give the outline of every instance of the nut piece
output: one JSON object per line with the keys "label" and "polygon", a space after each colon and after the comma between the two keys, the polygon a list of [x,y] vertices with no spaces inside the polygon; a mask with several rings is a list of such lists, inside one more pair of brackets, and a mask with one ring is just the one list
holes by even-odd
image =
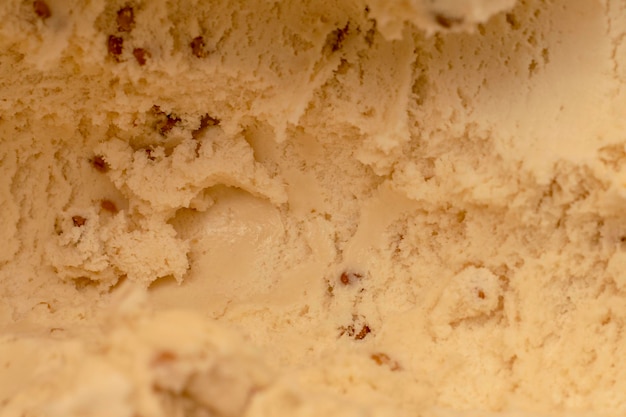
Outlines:
{"label": "nut piece", "polygon": [[93,167],[98,171],[102,173],[105,173],[109,170],[109,166],[102,156],[98,155],[95,155],[90,161]]}
{"label": "nut piece", "polygon": [[442,14],[436,14],[435,13],[434,18],[438,25],[444,28],[448,29],[461,24],[464,22],[464,18],[459,18],[446,16]]}
{"label": "nut piece", "polygon": [[344,271],[341,275],[339,281],[344,285],[348,285],[353,283],[359,280],[363,277],[363,275],[359,273]]}
{"label": "nut piece", "polygon": [[207,56],[207,53],[205,49],[205,44],[204,40],[202,36],[197,36],[190,42],[190,46],[192,50],[193,55],[199,58],[203,58]]}
{"label": "nut piece", "polygon": [[51,16],[51,12],[49,7],[45,1],[41,0],[35,0],[33,3],[33,7],[36,14],[41,18],[45,20]]}
{"label": "nut piece", "polygon": [[129,32],[133,29],[134,25],[134,12],[132,7],[127,6],[117,11],[117,23],[119,32]]}
{"label": "nut piece", "polygon": [[357,340],[361,340],[365,338],[371,331],[371,330],[368,325],[363,325],[362,329],[353,337]]}
{"label": "nut piece", "polygon": [[192,132],[192,137],[197,140],[200,136],[207,128],[217,126],[221,123],[221,119],[210,116],[208,113],[201,117],[200,123],[200,127]]}
{"label": "nut piece", "polygon": [[76,215],[72,217],[72,220],[75,227],[81,227],[86,223],[86,219],[83,217],[79,215]]}
{"label": "nut piece", "polygon": [[171,114],[167,114],[161,110],[159,106],[155,105],[151,108],[153,113],[157,119],[153,127],[162,135],[166,135],[181,119]]}
{"label": "nut piece", "polygon": [[110,201],[112,200],[102,199],[100,205],[102,209],[111,213],[117,213],[118,209],[114,202]]}
{"label": "nut piece", "polygon": [[107,43],[109,55],[113,57],[117,61],[119,62],[120,58],[123,48],[123,38],[112,35],[110,35],[108,39],[108,43]]}
{"label": "nut piece", "polygon": [[373,361],[377,363],[377,365],[381,366],[384,365],[388,366],[391,370],[392,371],[398,371],[402,369],[398,363],[394,360],[392,360],[387,354],[380,352],[382,353],[375,353],[370,356]]}
{"label": "nut piece", "polygon": [[150,55],[147,51],[141,48],[137,48],[133,49],[133,54],[139,65],[142,66],[146,64],[147,59]]}

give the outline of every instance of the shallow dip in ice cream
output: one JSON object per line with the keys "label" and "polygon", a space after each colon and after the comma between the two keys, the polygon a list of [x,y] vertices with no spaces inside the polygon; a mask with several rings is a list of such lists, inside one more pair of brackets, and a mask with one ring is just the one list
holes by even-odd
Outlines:
{"label": "shallow dip in ice cream", "polygon": [[0,4],[0,363],[0,416],[188,416],[192,417],[357,416],[614,416],[626,413],[625,323],[626,309],[626,2],[581,0],[365,1],[128,1],[10,0]]}

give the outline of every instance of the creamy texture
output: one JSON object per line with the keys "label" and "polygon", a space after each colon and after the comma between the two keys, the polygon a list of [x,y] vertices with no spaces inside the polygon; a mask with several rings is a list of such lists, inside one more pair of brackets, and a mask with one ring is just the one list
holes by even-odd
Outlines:
{"label": "creamy texture", "polygon": [[1,3],[0,8],[0,211],[0,415],[5,416],[377,416],[612,416],[626,413],[624,366],[626,305],[626,164],[626,4],[618,1],[375,1],[239,2],[171,1],[46,1]]}

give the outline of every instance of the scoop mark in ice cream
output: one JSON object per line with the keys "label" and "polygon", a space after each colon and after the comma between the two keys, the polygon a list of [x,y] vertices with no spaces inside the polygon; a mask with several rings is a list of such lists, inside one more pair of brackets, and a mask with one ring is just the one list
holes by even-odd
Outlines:
{"label": "scoop mark in ice cream", "polygon": [[78,290],[82,290],[88,287],[97,285],[97,281],[95,281],[87,277],[79,277],[73,279],[74,287]]}
{"label": "scoop mark in ice cream", "polygon": [[100,172],[105,173],[109,170],[109,166],[102,156],[98,155],[95,155],[90,161],[92,165],[96,170]]}
{"label": "scoop mark in ice cream", "polygon": [[134,25],[134,11],[132,7],[127,6],[117,11],[117,23],[119,32],[129,32],[133,29]]}
{"label": "scoop mark in ice cream", "polygon": [[123,50],[123,38],[112,35],[110,35],[107,42],[108,50],[109,55],[113,57],[117,61],[119,61]]}
{"label": "scoop mark in ice cream", "polygon": [[36,14],[41,18],[45,20],[51,16],[51,12],[49,7],[45,1],[41,0],[35,0],[33,3],[33,7]]}
{"label": "scoop mark in ice cream", "polygon": [[83,226],[86,222],[86,218],[83,217],[79,215],[76,215],[72,217],[73,224],[75,227],[79,227]]}

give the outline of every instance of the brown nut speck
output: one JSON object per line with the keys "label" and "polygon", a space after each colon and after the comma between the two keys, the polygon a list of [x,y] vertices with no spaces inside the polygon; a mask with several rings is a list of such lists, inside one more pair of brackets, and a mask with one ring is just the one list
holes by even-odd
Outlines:
{"label": "brown nut speck", "polygon": [[363,277],[363,275],[358,273],[344,271],[341,275],[339,281],[344,285],[348,285],[355,282]]}
{"label": "brown nut speck", "polygon": [[363,326],[359,332],[354,336],[355,340],[361,340],[365,338],[371,331],[371,330],[368,325],[363,325]]}
{"label": "brown nut speck", "polygon": [[102,209],[111,213],[117,213],[118,209],[115,203],[109,200],[105,199],[101,200],[101,201],[100,205]]}
{"label": "brown nut speck", "polygon": [[98,171],[102,173],[106,173],[109,169],[110,168],[108,164],[101,155],[95,155],[90,161],[93,167]]}
{"label": "brown nut speck", "polygon": [[147,58],[150,56],[149,52],[148,52],[142,48],[137,48],[133,49],[133,54],[136,60],[140,66],[144,66],[147,62]]}
{"label": "brown nut speck", "polygon": [[200,123],[200,127],[192,132],[192,137],[197,140],[200,136],[207,128],[217,126],[219,125],[221,121],[219,118],[213,117],[208,114],[201,117]]}
{"label": "brown nut speck", "polygon": [[154,357],[152,361],[152,365],[160,365],[170,363],[176,360],[177,358],[176,354],[170,351],[161,351]]}
{"label": "brown nut speck", "polygon": [[376,364],[380,366],[385,365],[389,367],[392,371],[397,371],[401,369],[400,365],[395,361],[390,358],[387,354],[383,353],[375,353],[370,356],[373,361],[377,363]]}
{"label": "brown nut speck", "polygon": [[45,1],[41,0],[35,0],[33,3],[34,12],[41,18],[45,20],[51,16],[51,12],[49,7]]}
{"label": "brown nut speck", "polygon": [[83,217],[79,215],[76,215],[72,217],[73,225],[76,227],[82,227],[86,222],[86,218]]}
{"label": "brown nut speck", "polygon": [[434,18],[438,25],[444,28],[448,29],[461,24],[464,22],[464,19],[462,18],[451,17],[440,14],[436,14],[435,13]]}
{"label": "brown nut speck", "polygon": [[117,11],[117,24],[119,32],[129,32],[133,29],[134,25],[134,11],[132,7],[127,6]]}
{"label": "brown nut speck", "polygon": [[205,49],[206,44],[205,46],[204,38],[201,36],[196,36],[190,43],[191,50],[193,55],[199,58],[202,58],[207,56],[207,52]]}
{"label": "brown nut speck", "polygon": [[107,43],[108,51],[109,55],[113,57],[115,60],[119,61],[123,50],[123,38],[112,35],[110,35]]}
{"label": "brown nut speck", "polygon": [[150,161],[154,161],[157,159],[151,154],[153,153],[153,149],[149,148],[146,148],[145,150],[147,157]]}
{"label": "brown nut speck", "polygon": [[486,296],[483,290],[481,289],[480,288],[477,292],[477,294],[478,298],[483,299],[487,298],[486,297]]}

